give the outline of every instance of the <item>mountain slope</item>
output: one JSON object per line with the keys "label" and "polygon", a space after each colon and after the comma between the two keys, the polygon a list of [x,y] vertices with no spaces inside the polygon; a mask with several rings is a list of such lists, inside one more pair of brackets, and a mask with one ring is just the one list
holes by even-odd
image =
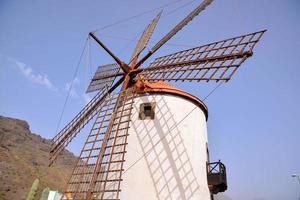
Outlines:
{"label": "mountain slope", "polygon": [[31,133],[28,123],[25,121],[0,116],[0,200],[4,199],[7,200],[18,200],[25,199],[28,192],[33,182],[37,177],[40,181],[39,188],[39,195],[44,188],[48,186],[52,189],[63,190],[64,186],[76,160],[76,157],[71,153],[65,150],[53,167],[48,167],[48,162],[50,146],[50,140],[45,139],[38,135]]}

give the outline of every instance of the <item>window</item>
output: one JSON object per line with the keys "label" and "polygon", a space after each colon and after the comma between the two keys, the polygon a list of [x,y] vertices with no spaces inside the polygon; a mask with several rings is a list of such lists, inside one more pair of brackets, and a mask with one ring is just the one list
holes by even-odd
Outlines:
{"label": "window", "polygon": [[143,120],[148,119],[154,119],[155,113],[155,109],[156,103],[154,102],[150,103],[144,103],[140,104],[139,119]]}

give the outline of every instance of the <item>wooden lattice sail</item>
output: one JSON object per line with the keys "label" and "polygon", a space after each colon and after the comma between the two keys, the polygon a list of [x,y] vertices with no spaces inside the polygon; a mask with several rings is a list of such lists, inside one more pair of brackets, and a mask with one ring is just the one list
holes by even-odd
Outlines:
{"label": "wooden lattice sail", "polygon": [[118,95],[111,95],[107,97],[105,103],[98,113],[94,124],[86,140],[70,179],[68,183],[67,193],[71,194],[74,199],[118,199],[120,188],[120,182],[122,179],[123,164],[126,151],[128,131],[133,101],[132,90],[126,90]]}

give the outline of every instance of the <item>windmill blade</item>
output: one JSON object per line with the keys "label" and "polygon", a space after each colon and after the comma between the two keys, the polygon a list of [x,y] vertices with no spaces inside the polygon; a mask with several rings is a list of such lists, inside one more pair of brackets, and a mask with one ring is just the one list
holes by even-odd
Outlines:
{"label": "windmill blade", "polygon": [[97,117],[87,138],[82,149],[79,157],[78,158],[77,163],[73,170],[72,174],[69,180],[68,179],[68,184],[65,192],[69,195],[70,198],[77,199],[85,199],[89,188],[89,184],[91,180],[95,167],[96,160],[98,156],[103,136],[113,112],[117,98],[114,94],[109,100],[109,102],[98,111]]}
{"label": "windmill blade", "polygon": [[144,56],[134,67],[135,70],[137,68],[143,63],[152,55],[162,46],[169,40],[178,32],[191,21],[192,21],[194,17],[195,17],[208,6],[212,3],[213,0],[205,0],[188,15],[179,23],[167,34]]}
{"label": "windmill blade", "polygon": [[86,93],[92,92],[98,90],[103,90],[104,88],[109,87],[112,85],[115,80],[117,76],[121,76],[124,74],[120,72],[120,68],[118,64],[116,63],[112,63],[114,64],[109,64],[101,66],[99,66],[90,83],[87,89]]}
{"label": "windmill blade", "polygon": [[162,10],[150,23],[146,28],[142,34],[135,48],[131,57],[130,61],[132,61],[136,60],[138,56],[144,49],[147,45],[152,34],[159,20],[162,13]]}
{"label": "windmill blade", "polygon": [[72,119],[52,140],[51,148],[50,153],[50,164],[48,165],[52,165],[61,151],[65,148],[80,131],[97,113],[102,107],[106,105],[109,98],[107,91],[101,91]]}
{"label": "windmill blade", "polygon": [[228,39],[182,51],[158,58],[151,63],[150,66],[142,71],[137,78],[141,80],[155,81],[158,80],[177,81],[179,80],[184,81],[188,80],[190,81],[195,80],[199,81],[203,80],[208,81],[213,80],[217,81],[222,80],[229,81],[239,67],[248,57],[252,56],[254,47],[260,39],[266,30],[262,31],[256,32],[241,36]]}
{"label": "windmill blade", "polygon": [[72,140],[80,131],[98,112],[101,107],[105,105],[110,97],[110,94],[123,82],[124,78],[122,78],[119,80],[111,87],[101,91],[73,118],[73,120],[66,125],[52,140],[51,148],[50,153],[50,162],[49,166],[53,164],[59,154]]}
{"label": "windmill blade", "polygon": [[74,199],[119,199],[120,185],[122,178],[124,157],[126,152],[127,140],[129,126],[133,102],[132,90],[128,89],[120,93],[118,97],[114,96],[110,98],[110,102],[98,112],[97,118],[85,143],[73,172],[67,186],[66,194],[68,194]]}

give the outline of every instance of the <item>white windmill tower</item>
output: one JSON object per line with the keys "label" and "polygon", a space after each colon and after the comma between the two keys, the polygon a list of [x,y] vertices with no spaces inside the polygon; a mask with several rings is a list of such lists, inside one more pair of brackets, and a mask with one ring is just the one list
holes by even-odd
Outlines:
{"label": "white windmill tower", "polygon": [[[189,49],[155,59],[148,67],[139,68],[146,60],[212,2],[212,0],[205,0],[156,44],[143,58],[139,59],[139,55],[144,49],[160,17],[160,14],[154,18],[144,31],[135,49],[129,64],[124,63],[105,46],[93,33],[89,34],[101,47],[113,57],[116,63],[100,66],[96,72],[88,88],[88,92],[99,90],[98,94],[83,108],[73,120],[54,137],[50,154],[50,166],[59,154],[92,118],[96,118],[82,149],[76,165],[69,180],[65,193],[71,199],[110,199],[133,200],[137,199],[152,200],[178,199],[187,200],[211,200],[212,195],[227,189],[225,166],[220,162],[210,163],[208,153],[206,120],[208,111],[206,106],[200,99],[165,82],[166,81],[228,81],[243,62],[253,54],[253,48],[263,34],[265,30]],[[112,92],[122,84],[118,96]]]}

